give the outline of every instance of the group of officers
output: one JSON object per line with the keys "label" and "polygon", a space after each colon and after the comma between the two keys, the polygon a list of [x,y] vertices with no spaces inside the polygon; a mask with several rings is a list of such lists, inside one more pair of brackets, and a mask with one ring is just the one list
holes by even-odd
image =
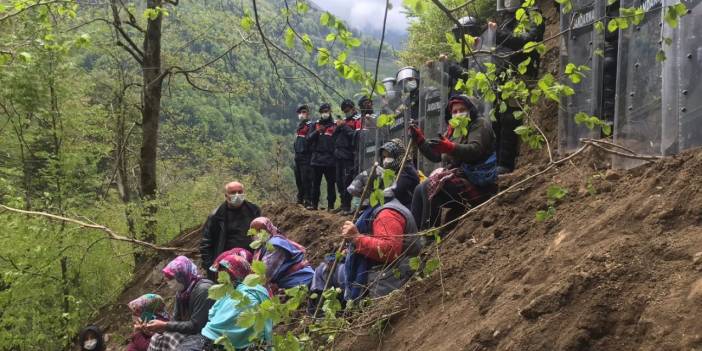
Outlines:
{"label": "group of officers", "polygon": [[[418,119],[417,112],[411,113],[409,119],[403,110],[412,110],[416,102],[403,103],[399,110],[389,105],[387,96],[383,100],[382,112],[404,116],[408,130],[407,134],[420,153],[433,163],[440,161],[445,169],[458,169],[469,164],[446,164],[447,157],[433,157],[432,153],[441,140],[450,139],[453,132],[448,124],[452,116],[452,102],[464,101],[472,123],[468,128],[471,132],[479,123],[478,118],[485,118],[491,126],[490,132],[494,136],[493,145],[478,145],[468,142],[477,148],[494,150],[470,161],[477,164],[487,163],[494,152],[494,173],[499,174],[509,174],[515,169],[519,146],[519,138],[514,131],[522,122],[513,116],[518,107],[512,101],[505,101],[506,110],[495,109],[495,119],[490,121],[487,108],[480,96],[462,97],[453,88],[460,79],[468,80],[469,70],[485,71],[485,62],[491,62],[496,65],[498,74],[508,71],[514,76],[520,63],[529,58],[528,70],[523,75],[527,79],[536,77],[539,64],[539,53],[522,53],[521,48],[528,42],[540,42],[543,38],[544,24],[527,26],[524,32],[515,35],[514,30],[519,24],[514,14],[521,4],[519,0],[499,0],[495,21],[481,22],[470,16],[460,18],[452,29],[455,39],[462,44],[464,57],[458,62],[449,61],[442,55],[440,60],[448,77],[449,102],[445,107],[443,125],[448,127],[438,140],[430,140],[432,147],[423,146],[424,138],[418,123],[409,121]],[[300,104],[296,110],[298,121],[294,143],[295,159],[295,176],[297,188],[297,203],[310,210],[319,210],[321,180],[325,178],[327,187],[327,210],[347,215],[351,213],[352,196],[347,189],[356,175],[363,171],[360,158],[365,157],[365,144],[359,138],[363,131],[375,127],[375,117],[372,100],[364,95],[358,102],[358,107],[349,99],[343,100],[339,106],[344,116],[333,117],[330,103],[323,103],[319,106],[317,119],[312,119],[310,105]],[[464,38],[467,34],[477,39],[470,48]],[[391,140],[376,140],[375,148],[380,149],[382,144]],[[340,207],[335,209],[337,190],[341,201]],[[419,93],[415,93],[407,100],[419,99]],[[498,100],[491,106],[500,106],[500,97],[498,93]],[[383,164],[383,155],[378,154],[379,164]],[[471,134],[462,138],[464,143],[471,138]],[[456,194],[450,194],[449,198],[457,199]],[[410,164],[418,165],[415,157]],[[427,66],[437,65],[430,61]],[[539,11],[533,7],[530,11]],[[479,142],[490,142],[484,139]]]}

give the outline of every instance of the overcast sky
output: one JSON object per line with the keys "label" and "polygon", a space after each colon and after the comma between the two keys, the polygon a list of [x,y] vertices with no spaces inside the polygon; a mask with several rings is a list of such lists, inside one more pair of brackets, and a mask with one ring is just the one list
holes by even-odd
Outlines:
{"label": "overcast sky", "polygon": [[[383,18],[385,7],[385,0],[313,0],[318,6],[343,19],[353,27],[362,31],[366,28],[372,30],[382,30]],[[388,31],[402,32],[406,31],[408,21],[404,14],[400,12],[402,9],[402,0],[391,0],[392,8],[389,12],[386,27]]]}

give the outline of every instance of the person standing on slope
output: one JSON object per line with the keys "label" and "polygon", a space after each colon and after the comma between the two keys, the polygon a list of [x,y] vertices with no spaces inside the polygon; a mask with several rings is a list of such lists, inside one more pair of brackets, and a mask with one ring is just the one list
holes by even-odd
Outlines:
{"label": "person standing on slope", "polygon": [[253,219],[261,216],[261,212],[258,206],[245,200],[244,186],[239,182],[235,181],[228,183],[225,187],[225,201],[210,214],[203,228],[203,236],[200,246],[202,265],[210,280],[215,281],[216,277],[215,272],[210,272],[209,268],[217,256],[223,252],[237,247],[251,250],[250,245],[253,239],[248,236],[249,225]]}
{"label": "person standing on slope", "polygon": [[322,177],[325,178],[327,186],[327,206],[328,211],[333,211],[336,199],[336,191],[335,187],[336,177],[336,172],[334,152],[334,134],[336,126],[332,118],[331,109],[331,105],[327,103],[323,103],[319,108],[320,118],[314,125],[314,129],[308,134],[307,138],[312,155],[310,163],[313,170],[312,202],[308,209],[317,211],[319,203],[321,191],[320,190]]}

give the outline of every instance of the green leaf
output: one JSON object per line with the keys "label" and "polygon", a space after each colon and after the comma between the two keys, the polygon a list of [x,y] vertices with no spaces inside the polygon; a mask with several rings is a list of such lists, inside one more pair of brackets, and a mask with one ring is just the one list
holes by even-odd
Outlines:
{"label": "green leaf", "polygon": [[396,172],[391,169],[385,169],[382,176],[383,178],[383,183],[385,187],[390,187],[394,183],[396,176]]}
{"label": "green leaf", "polygon": [[353,48],[358,47],[361,45],[361,40],[357,38],[351,38],[351,39],[347,41],[347,47]]}
{"label": "green leaf", "polygon": [[253,310],[245,310],[238,317],[236,325],[241,328],[251,328],[256,322],[257,316]]}
{"label": "green leaf", "polygon": [[395,123],[396,115],[385,114],[381,114],[377,119],[376,121],[376,125],[378,128],[382,128],[388,126],[393,126]]}
{"label": "green leaf", "polygon": [[232,288],[231,289],[231,284],[216,284],[211,286],[208,290],[208,298],[212,300],[218,300],[224,297]]}
{"label": "green leaf", "polygon": [[341,51],[337,58],[337,61],[342,62],[342,63],[346,61],[348,55],[346,51]]}
{"label": "green leaf", "polygon": [[568,190],[565,188],[561,187],[557,185],[552,185],[547,188],[547,198],[550,200],[554,201],[559,200],[566,196],[568,194]]}
{"label": "green leaf", "polygon": [[518,68],[518,72],[523,75],[526,74],[528,67],[528,66],[531,62],[531,57],[527,57],[527,59],[526,59],[520,63],[519,62]]}
{"label": "green leaf", "polygon": [[610,19],[607,26],[607,30],[610,32],[613,32],[617,30],[618,28],[617,22],[616,19]]}
{"label": "green leaf", "polygon": [[658,50],[657,54],[656,52],[656,58],[655,56],[656,62],[662,62],[666,60],[666,56],[664,51],[662,50]]}
{"label": "green leaf", "polygon": [[324,48],[319,48],[318,53],[317,60],[318,66],[323,66],[329,63],[329,57],[330,55],[328,49]]}
{"label": "green leaf", "polygon": [[599,21],[594,22],[594,26],[595,30],[599,33],[602,33],[605,29],[603,22],[598,20]]}
{"label": "green leaf", "polygon": [[423,273],[427,276],[434,272],[439,266],[440,265],[440,261],[438,259],[434,258],[427,261],[424,268]]}
{"label": "green leaf", "polygon": [[250,286],[252,287],[257,285],[261,285],[263,281],[261,276],[257,274],[250,274],[245,277],[245,278],[243,282],[245,285]]}
{"label": "green leaf", "polygon": [[421,261],[419,257],[417,256],[415,257],[410,258],[409,262],[409,266],[413,271],[417,271],[419,269]]}
{"label": "green leaf", "polygon": [[312,53],[314,48],[312,41],[309,36],[308,34],[304,34],[302,38],[303,45],[305,49],[308,53]]}
{"label": "green leaf", "polygon": [[335,33],[328,33],[325,39],[327,42],[331,42],[335,40],[336,40],[337,36]]}
{"label": "green leaf", "polygon": [[303,1],[299,0],[297,0],[297,12],[301,14],[305,14],[309,9],[309,5]]}
{"label": "green leaf", "polygon": [[265,276],[266,274],[266,267],[265,263],[259,260],[254,260],[252,263],[251,267],[252,271],[253,272],[261,276]]}
{"label": "green leaf", "polygon": [[241,20],[240,23],[241,26],[244,30],[249,31],[255,23],[253,19],[247,14],[248,15],[244,15]]}
{"label": "green leaf", "polygon": [[325,25],[323,26],[328,26],[331,17],[330,14],[327,12],[323,12],[320,17],[320,24]]}
{"label": "green leaf", "polygon": [[295,44],[295,36],[294,32],[292,28],[288,27],[285,32],[284,34],[284,38],[285,44],[288,48],[293,48]]}

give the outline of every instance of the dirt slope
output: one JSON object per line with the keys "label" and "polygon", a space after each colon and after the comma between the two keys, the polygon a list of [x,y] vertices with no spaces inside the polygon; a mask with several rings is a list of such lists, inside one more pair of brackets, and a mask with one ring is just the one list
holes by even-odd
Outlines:
{"label": "dirt slope", "polygon": [[[342,349],[363,350],[371,348],[394,350],[702,350],[702,325],[698,320],[702,306],[702,150],[697,150],[652,165],[621,173],[598,173],[591,165],[595,154],[562,168],[476,213],[463,223],[441,247],[442,272],[420,282],[414,282],[399,296],[393,298],[395,306],[409,310],[393,318],[383,337],[354,337],[342,343]],[[571,192],[557,207],[555,218],[542,223],[534,222],[535,211],[544,208],[546,188],[555,182]],[[588,178],[593,179],[588,192]],[[530,173],[527,168],[518,173]]]}
{"label": "dirt slope", "polygon": [[[333,252],[333,248],[340,239],[339,234],[344,218],[321,211],[307,211],[301,207],[293,204],[279,204],[262,206],[262,212],[264,216],[269,216],[275,224],[291,238],[307,248],[309,259],[316,264],[326,252]],[[117,300],[112,304],[103,307],[97,315],[101,316],[94,322],[110,334],[109,350],[122,350],[131,331],[131,316],[126,304],[133,299],[143,294],[152,292],[162,295],[170,305],[174,300],[175,292],[169,290],[162,278],[160,271],[174,256],[156,258],[138,268],[131,283],[125,287]],[[199,228],[193,228],[184,232],[167,245],[192,250],[197,250],[202,234]],[[195,259],[199,265],[199,252],[188,256]]]}

